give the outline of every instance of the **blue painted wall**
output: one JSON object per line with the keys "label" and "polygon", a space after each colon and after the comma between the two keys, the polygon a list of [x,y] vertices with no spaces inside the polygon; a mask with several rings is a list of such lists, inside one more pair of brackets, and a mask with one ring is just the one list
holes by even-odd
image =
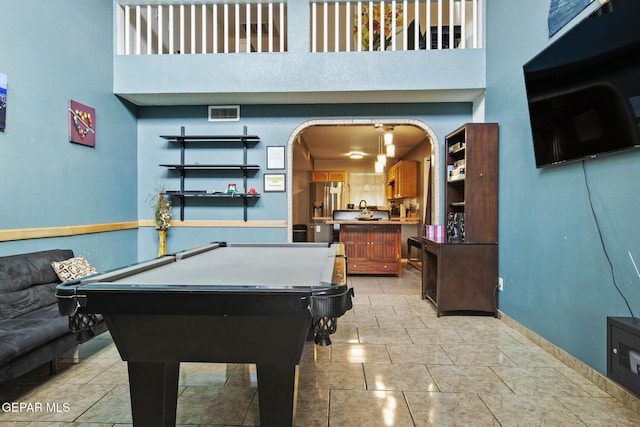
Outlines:
{"label": "blue painted wall", "polygon": [[[264,172],[266,166],[266,146],[287,144],[294,130],[302,124],[313,119],[386,119],[399,118],[420,120],[432,128],[440,141],[450,132],[462,124],[471,120],[472,106],[468,103],[439,103],[435,104],[359,104],[241,105],[241,121],[235,122],[211,123],[207,121],[207,106],[177,107],[140,107],[138,131],[139,159],[138,201],[139,205],[139,217],[144,220],[152,220],[153,210],[145,200],[159,184],[169,190],[179,189],[179,176],[158,165],[178,162],[180,153],[177,144],[170,145],[159,135],[175,135],[180,133],[180,127],[184,126],[187,134],[197,135],[208,134],[242,134],[243,126],[247,127],[248,134],[258,134],[262,141],[248,152],[248,163],[261,164],[262,170],[248,180],[248,186],[262,193]],[[260,241],[287,242],[286,228],[191,228],[173,227],[168,234],[168,251],[175,251],[211,241]],[[242,220],[241,203],[234,206],[223,203],[209,201],[201,204],[191,203],[185,211],[185,220]],[[248,207],[248,220],[287,220],[287,202],[285,193],[263,193],[253,206]],[[205,163],[242,163],[241,146],[218,148],[198,148],[197,144],[192,144],[187,150],[186,161]],[[241,183],[241,177],[231,175],[218,178],[209,178],[202,174],[192,174],[186,181],[186,189],[198,190],[207,189],[225,190],[228,182]],[[141,260],[152,257],[157,249],[157,238],[153,227],[144,227],[140,229],[139,251]],[[179,218],[178,209],[174,208],[173,219]]]}
{"label": "blue painted wall", "polygon": [[[581,162],[542,170],[535,168],[522,69],[522,65],[553,41],[548,38],[547,18],[549,2],[540,2],[503,0],[487,2],[487,72],[486,119],[500,122],[499,271],[504,280],[504,291],[500,295],[500,307],[503,312],[602,373],[606,373],[606,316],[629,316],[629,311],[614,285],[612,273],[635,314],[640,314],[640,280],[629,256],[629,251],[636,262],[640,263],[640,231],[637,226],[637,213],[640,209],[640,152],[626,153],[586,161],[584,173]],[[602,234],[602,238],[612,265],[613,273],[603,249],[589,202],[587,181]],[[559,36],[597,6],[596,2],[554,37]],[[525,15],[527,19],[512,19]]]}
{"label": "blue painted wall", "polygon": [[[158,183],[169,185],[169,178],[159,163],[176,161],[177,149],[169,149],[159,135],[177,133],[182,125],[192,133],[238,133],[244,126],[264,139],[249,159],[264,165],[264,146],[285,144],[294,128],[308,119],[326,117],[409,117],[421,120],[433,128],[440,139],[471,117],[469,104],[243,106],[240,123],[208,124],[205,107],[130,108],[114,96],[112,2],[93,0],[67,0],[63,2],[27,0],[4,3],[0,15],[0,72],[9,75],[7,131],[0,134],[0,173],[3,191],[0,213],[0,227],[7,229],[109,223],[153,218],[145,199]],[[506,280],[499,306],[505,313],[599,371],[605,373],[605,318],[609,315],[628,316],[627,307],[613,285],[612,273],[602,247],[590,206],[581,163],[543,170],[535,169],[521,66],[548,45],[547,20],[549,1],[499,0],[487,2],[486,99],[486,121],[500,123],[500,275]],[[634,311],[640,313],[640,281],[630,259],[640,260],[640,233],[636,225],[640,202],[639,152],[586,161],[585,168],[593,202],[616,281]],[[0,243],[0,255],[54,247],[69,247],[88,256],[101,269],[155,256],[155,230],[148,228],[83,236]],[[175,250],[210,240],[252,240],[285,241],[284,229],[177,229],[170,231],[169,248]],[[66,107],[70,98],[97,108],[98,141],[95,150],[67,142]],[[284,194],[263,196],[249,213],[251,219],[287,219]],[[242,211],[194,207],[191,218],[240,217]],[[557,34],[557,38],[595,6],[596,2]],[[308,41],[302,38],[296,50],[302,50]],[[254,177],[261,189],[262,171]],[[218,155],[233,156],[225,148]]]}
{"label": "blue painted wall", "polygon": [[[98,224],[137,220],[136,173],[136,112],[113,95],[113,48],[112,3],[98,0],[67,0],[60,2],[27,0],[18,2],[3,2],[0,17],[0,72],[8,76],[7,130],[0,134],[0,177],[3,192],[0,213],[0,229],[14,229]],[[78,254],[83,254],[101,270],[136,261],[137,254],[137,230],[128,230],[72,237],[40,239],[0,243],[0,255],[60,247],[71,248]],[[69,143],[67,123],[69,98],[95,108],[97,136],[95,148]]]}

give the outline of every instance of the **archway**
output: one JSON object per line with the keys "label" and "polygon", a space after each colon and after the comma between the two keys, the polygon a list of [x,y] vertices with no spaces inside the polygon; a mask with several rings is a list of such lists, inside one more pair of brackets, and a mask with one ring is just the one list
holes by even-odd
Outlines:
{"label": "archway", "polygon": [[431,179],[428,188],[432,192],[431,199],[432,203],[431,216],[431,224],[439,224],[441,219],[441,194],[442,190],[441,151],[441,144],[433,130],[425,123],[419,120],[413,119],[377,119],[359,119],[355,121],[352,119],[313,119],[302,123],[292,131],[287,142],[287,170],[286,185],[289,190],[287,193],[287,238],[290,242],[292,238],[293,214],[293,178],[294,174],[293,165],[293,147],[299,135],[307,128],[320,125],[338,126],[353,125],[372,125],[379,124],[392,126],[397,125],[411,125],[423,130],[430,140],[432,148],[430,162],[430,174]]}

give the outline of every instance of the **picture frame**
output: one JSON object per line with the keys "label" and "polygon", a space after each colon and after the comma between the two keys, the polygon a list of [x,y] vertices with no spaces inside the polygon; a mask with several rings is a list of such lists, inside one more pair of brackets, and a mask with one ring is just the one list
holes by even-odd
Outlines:
{"label": "picture frame", "polygon": [[285,146],[267,146],[267,169],[285,169]]}
{"label": "picture frame", "polygon": [[275,173],[271,174],[265,173],[263,176],[264,183],[264,187],[263,192],[286,192],[286,174],[282,173]]}
{"label": "picture frame", "polygon": [[94,147],[96,142],[95,117],[95,109],[74,100],[69,100],[68,105],[68,123],[69,141],[73,143]]}

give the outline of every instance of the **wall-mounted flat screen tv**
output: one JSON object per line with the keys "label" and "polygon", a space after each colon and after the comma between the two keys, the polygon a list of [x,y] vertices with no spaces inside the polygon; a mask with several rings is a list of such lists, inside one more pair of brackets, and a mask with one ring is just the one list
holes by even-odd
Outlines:
{"label": "wall-mounted flat screen tv", "polygon": [[640,148],[640,0],[611,0],[608,4],[572,28],[523,66],[536,165],[539,168],[583,159],[620,151]]}

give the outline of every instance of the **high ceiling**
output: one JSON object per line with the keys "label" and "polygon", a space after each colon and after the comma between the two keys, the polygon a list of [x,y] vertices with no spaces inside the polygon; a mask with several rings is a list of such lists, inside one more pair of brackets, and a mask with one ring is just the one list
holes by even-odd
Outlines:
{"label": "high ceiling", "polygon": [[383,129],[374,125],[368,124],[366,125],[318,125],[305,128],[300,136],[314,160],[343,160],[348,159],[351,152],[363,152],[366,159],[375,159],[379,149],[379,143],[384,133],[389,132],[393,135],[393,142],[396,147],[396,158],[401,158],[414,148],[418,144],[428,138],[423,129],[409,125],[395,125],[385,124]]}

